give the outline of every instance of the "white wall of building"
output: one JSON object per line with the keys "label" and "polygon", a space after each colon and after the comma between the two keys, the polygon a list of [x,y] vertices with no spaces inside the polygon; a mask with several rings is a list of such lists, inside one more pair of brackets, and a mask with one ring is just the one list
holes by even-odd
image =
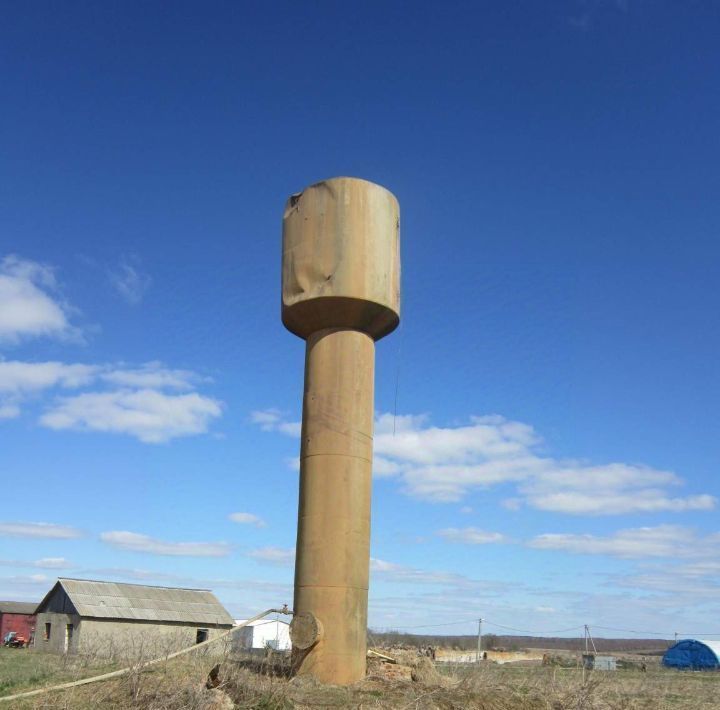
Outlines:
{"label": "white wall of building", "polygon": [[[289,633],[289,624],[283,621],[268,619],[259,619],[234,634],[240,647],[245,648],[263,649],[269,647],[282,651],[291,649],[291,643]],[[236,625],[244,622],[244,620],[235,619]]]}

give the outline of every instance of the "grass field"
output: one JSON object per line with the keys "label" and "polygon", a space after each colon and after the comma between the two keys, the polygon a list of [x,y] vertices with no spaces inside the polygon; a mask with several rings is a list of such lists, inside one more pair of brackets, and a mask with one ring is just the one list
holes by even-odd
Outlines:
{"label": "grass field", "polygon": [[[326,708],[456,710],[674,710],[717,710],[720,706],[720,673],[685,673],[666,670],[656,666],[644,673],[637,670],[624,670],[613,673],[588,673],[568,668],[487,664],[479,668],[446,666],[436,672],[431,666],[419,681],[389,679],[378,672],[382,665],[375,664],[366,680],[348,688],[324,687],[305,680],[258,674],[228,659],[223,662],[220,677],[222,684],[219,691],[205,689],[205,678],[217,659],[201,655],[173,660],[141,673],[132,673],[122,678],[10,703],[0,703],[0,708],[86,710],[101,708],[168,710],[228,710],[233,707],[278,710]],[[65,658],[0,648],[0,696],[97,674],[112,669],[106,665],[80,658]]]}
{"label": "grass field", "polygon": [[13,694],[25,690],[30,690],[47,685],[57,684],[112,670],[113,666],[108,663],[81,657],[69,657],[35,653],[26,649],[12,649],[0,647],[0,696]]}

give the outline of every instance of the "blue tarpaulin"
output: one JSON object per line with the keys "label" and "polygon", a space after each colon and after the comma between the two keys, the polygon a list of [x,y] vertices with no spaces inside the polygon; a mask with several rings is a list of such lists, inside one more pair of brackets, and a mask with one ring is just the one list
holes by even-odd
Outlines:
{"label": "blue tarpaulin", "polygon": [[686,639],[677,642],[667,650],[663,657],[663,666],[681,669],[700,670],[720,669],[720,642]]}

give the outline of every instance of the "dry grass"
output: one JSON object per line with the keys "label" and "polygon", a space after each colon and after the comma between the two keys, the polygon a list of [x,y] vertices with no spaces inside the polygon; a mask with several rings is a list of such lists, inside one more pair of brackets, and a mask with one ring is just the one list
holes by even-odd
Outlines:
{"label": "dry grass", "polygon": [[[254,665],[231,658],[223,659],[219,680],[221,684],[219,690],[207,690],[204,681],[218,658],[200,654],[172,660],[149,671],[132,673],[120,679],[46,695],[13,704],[13,708],[29,710],[112,708],[120,710],[227,710],[234,708],[276,710],[332,708],[430,710],[714,710],[720,707],[720,673],[682,673],[654,668],[645,673],[634,670],[583,674],[580,670],[545,667],[521,667],[485,665],[479,668],[442,668],[440,675],[425,667],[415,674],[420,681],[389,679],[380,676],[381,667],[374,665],[374,675],[356,685],[345,688],[319,685],[308,680],[286,678],[283,664],[263,662]],[[38,685],[65,680],[45,675]],[[37,655],[27,654],[23,657],[36,664]],[[40,656],[40,662],[55,662],[46,656]]]}

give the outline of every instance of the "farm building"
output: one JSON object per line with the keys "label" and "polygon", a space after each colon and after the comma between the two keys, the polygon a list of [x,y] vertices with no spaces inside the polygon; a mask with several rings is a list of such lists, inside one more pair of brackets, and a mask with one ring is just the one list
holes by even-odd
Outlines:
{"label": "farm building", "polygon": [[233,619],[209,590],[176,588],[61,578],[38,605],[34,649],[58,653],[83,651],[108,656],[149,656],[173,651],[210,639],[233,626]]}
{"label": "farm building", "polygon": [[38,603],[28,602],[0,601],[0,641],[5,638],[8,633],[14,632],[28,640],[30,640],[35,629],[35,611]]}
{"label": "farm building", "polygon": [[664,666],[672,668],[694,670],[707,670],[720,669],[720,641],[707,641],[691,639],[685,639],[677,642],[666,651],[662,660]]}
{"label": "farm building", "polygon": [[[234,633],[233,648],[238,649],[263,649],[270,648],[281,651],[290,650],[291,646],[288,623],[280,620],[261,619],[251,623]],[[236,624],[244,623],[244,620],[235,620]]]}

